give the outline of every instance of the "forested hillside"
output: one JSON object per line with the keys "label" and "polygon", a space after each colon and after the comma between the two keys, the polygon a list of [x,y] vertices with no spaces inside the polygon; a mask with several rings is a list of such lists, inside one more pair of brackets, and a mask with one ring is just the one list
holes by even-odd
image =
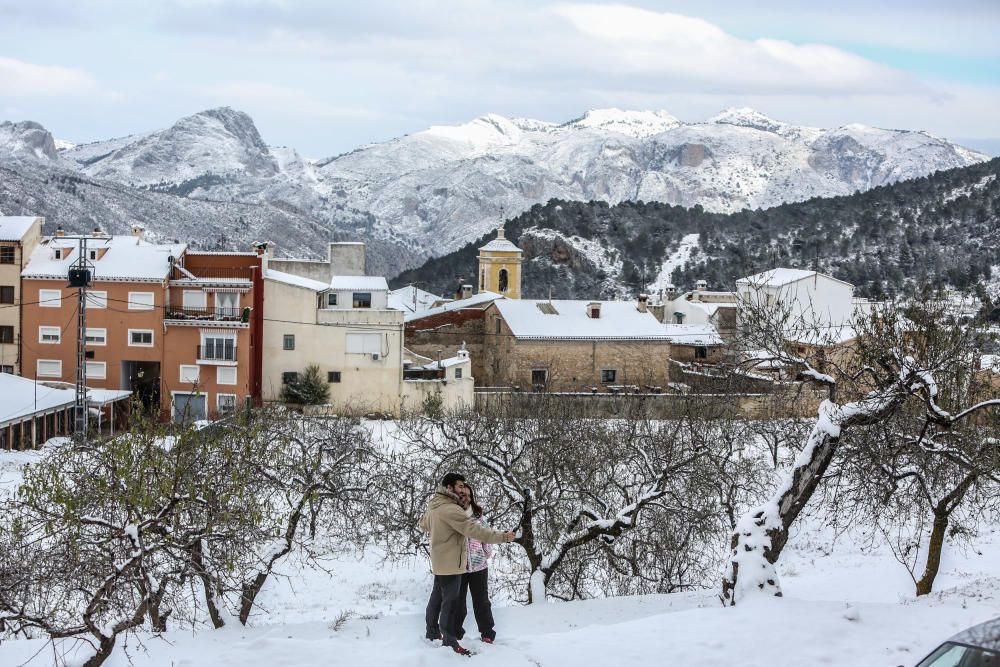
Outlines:
{"label": "forested hillside", "polygon": [[[1000,262],[1000,160],[996,159],[842,197],[818,198],[767,209],[721,214],[659,203],[627,202],[612,206],[602,202],[570,202],[552,199],[505,223],[507,235],[526,252],[522,293],[527,297],[557,296],[564,298],[621,297],[662,286],[666,277],[682,290],[705,278],[712,289],[732,289],[736,279],[777,265],[817,269],[857,285],[859,295],[877,298],[900,293],[924,283],[970,291],[979,283],[989,283]],[[474,281],[477,250],[491,235],[394,278],[394,287],[413,282],[442,293],[451,292],[457,276]],[[689,259],[679,266],[670,261],[685,236],[698,235]],[[666,276],[657,279],[666,262]]]}

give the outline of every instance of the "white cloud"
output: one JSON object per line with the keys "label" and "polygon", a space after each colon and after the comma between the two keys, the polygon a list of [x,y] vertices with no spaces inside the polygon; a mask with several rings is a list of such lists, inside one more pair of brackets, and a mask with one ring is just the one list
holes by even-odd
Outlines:
{"label": "white cloud", "polygon": [[97,90],[97,83],[93,76],[81,69],[30,63],[10,58],[0,57],[0,90],[5,95],[15,97],[58,96],[91,92]]}

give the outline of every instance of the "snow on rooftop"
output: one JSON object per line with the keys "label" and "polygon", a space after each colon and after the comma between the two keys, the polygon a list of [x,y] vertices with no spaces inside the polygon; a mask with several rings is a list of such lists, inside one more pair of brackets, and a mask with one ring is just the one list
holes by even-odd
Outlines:
{"label": "snow on rooftop", "polygon": [[480,307],[492,301],[500,301],[507,300],[501,295],[488,291],[484,291],[465,299],[452,301],[437,307],[426,310],[405,314],[404,321],[409,322],[455,310],[459,310],[470,308]]}
{"label": "snow on rooftop", "polygon": [[401,310],[408,313],[414,313],[429,309],[431,308],[433,303],[439,300],[441,297],[411,285],[389,291],[388,296],[388,307],[394,309]]}
{"label": "snow on rooftop", "polygon": [[0,372],[0,425],[17,421],[31,415],[75,404],[75,391],[71,389],[54,388],[27,378]]}
{"label": "snow on rooftop", "polygon": [[384,291],[388,292],[388,285],[385,277],[381,276],[333,276],[328,286],[331,290],[353,290],[376,291]]}
{"label": "snow on rooftop", "polygon": [[[95,281],[131,280],[142,281],[161,281],[170,277],[170,257],[178,258],[186,251],[186,244],[153,244],[131,236],[121,236],[97,237],[87,238],[87,250],[98,250],[101,254],[95,259],[89,260]],[[22,274],[24,278],[66,278],[70,267],[77,262],[78,243],[77,239],[66,239],[58,237],[48,237],[33,252]],[[70,249],[57,258],[54,252],[56,248]]]}
{"label": "snow on rooftop", "polygon": [[[650,312],[640,312],[635,301],[533,300],[501,300],[494,303],[515,336],[522,339],[573,339],[582,340],[605,339],[636,340],[670,340],[663,326]],[[588,304],[598,304],[600,308],[600,318],[588,317]]]}
{"label": "snow on rooftop", "polygon": [[0,241],[20,241],[29,230],[35,221],[40,218],[37,216],[0,216]]}
{"label": "snow on rooftop", "polygon": [[471,363],[469,357],[465,356],[457,356],[446,359],[442,359],[440,362],[436,361],[419,367],[424,370],[438,370],[440,367],[445,369],[462,364]]}
{"label": "snow on rooftop", "polygon": [[850,284],[817,271],[787,268],[776,268],[737,280],[737,284],[747,284],[757,286],[763,286],[778,287],[790,284],[807,278],[820,277],[847,285]]}
{"label": "snow on rooftop", "polygon": [[500,238],[492,240],[478,250],[493,251],[521,252],[520,248],[510,241],[506,239],[498,239]]}
{"label": "snow on rooftop", "polygon": [[267,268],[264,273],[264,278],[269,280],[316,291],[321,291],[327,289],[328,285],[323,282]]}
{"label": "snow on rooftop", "polygon": [[715,328],[709,324],[678,324],[668,323],[664,325],[666,333],[672,343],[680,345],[708,346],[725,344]]}

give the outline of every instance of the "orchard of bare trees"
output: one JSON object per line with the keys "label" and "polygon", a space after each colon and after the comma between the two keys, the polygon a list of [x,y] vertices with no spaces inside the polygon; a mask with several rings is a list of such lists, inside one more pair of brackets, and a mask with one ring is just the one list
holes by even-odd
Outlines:
{"label": "orchard of bare trees", "polygon": [[326,548],[377,549],[391,560],[425,553],[426,538],[417,527],[428,496],[445,471],[461,470],[475,487],[493,527],[516,531],[515,544],[499,552],[492,572],[497,584],[523,603],[716,588],[728,606],[751,594],[781,594],[777,565],[796,521],[807,515],[889,547],[911,574],[917,595],[932,591],[943,550],[967,537],[1000,510],[1000,400],[974,367],[983,332],[951,320],[929,300],[922,307],[876,310],[855,322],[856,343],[839,349],[830,330],[784,313],[747,307],[732,363],[771,361],[789,378],[823,388],[827,395],[813,419],[793,419],[741,414],[725,396],[679,396],[674,419],[653,418],[642,400],[623,401],[624,410],[614,419],[588,417],[573,403],[543,396],[494,403],[456,413],[411,414],[392,422],[366,422],[350,417],[307,417],[278,407],[248,411],[204,429],[178,431],[140,420],[117,438],[61,444],[24,469],[22,483],[0,505],[0,637],[49,637],[55,663],[68,657],[91,666],[103,663],[123,636],[149,637],[170,627],[215,627],[250,623],[267,613],[258,596],[281,571],[282,561],[293,553],[306,562]]}

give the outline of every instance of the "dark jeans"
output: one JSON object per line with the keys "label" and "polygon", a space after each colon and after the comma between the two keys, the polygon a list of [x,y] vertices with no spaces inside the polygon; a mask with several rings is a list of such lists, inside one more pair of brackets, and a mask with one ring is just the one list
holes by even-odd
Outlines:
{"label": "dark jeans", "polygon": [[460,595],[464,592],[463,583],[464,575],[435,575],[433,589],[425,612],[426,637],[433,640],[442,637],[445,645],[455,645],[462,634],[461,625],[464,620],[465,611],[460,618],[458,614],[460,607],[464,608],[464,602],[460,605]]}
{"label": "dark jeans", "polygon": [[462,587],[459,598],[459,609],[457,613],[458,624],[460,628],[467,614],[467,592],[471,593],[474,613],[480,635],[491,639],[495,639],[494,623],[488,589],[488,568],[479,571],[466,574],[463,578]]}

